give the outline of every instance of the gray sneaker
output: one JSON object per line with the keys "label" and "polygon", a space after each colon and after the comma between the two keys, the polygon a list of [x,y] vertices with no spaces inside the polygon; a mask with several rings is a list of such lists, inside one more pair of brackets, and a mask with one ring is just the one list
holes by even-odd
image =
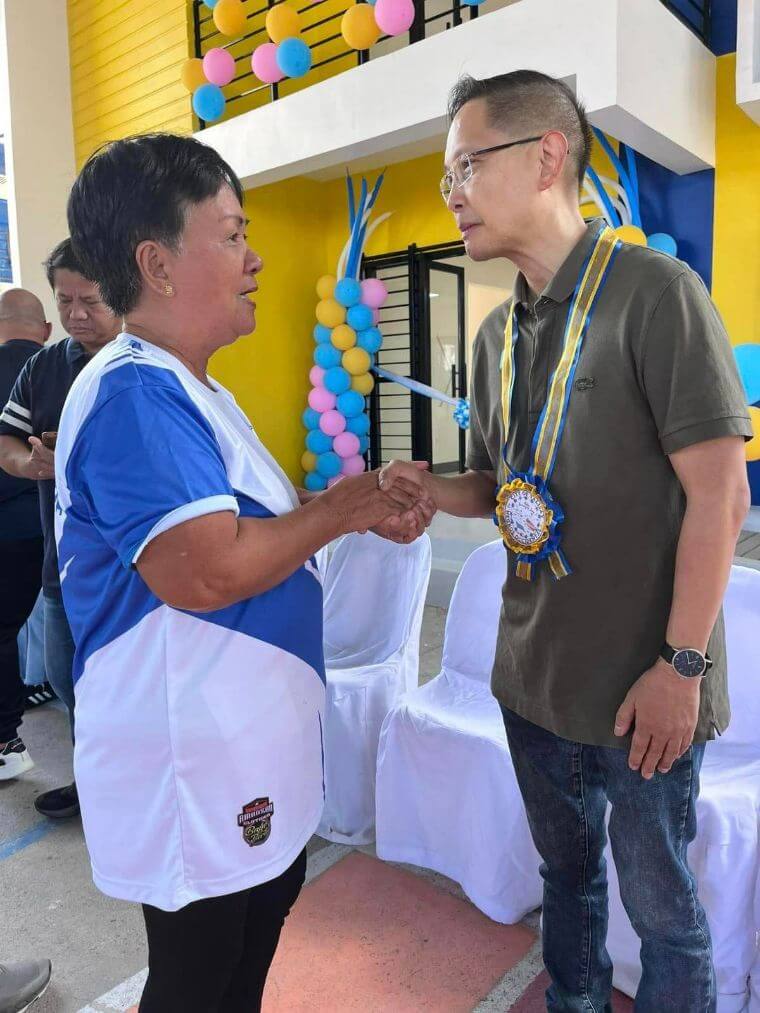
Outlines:
{"label": "gray sneaker", "polygon": [[50,982],[52,967],[50,960],[33,960],[4,964],[0,963],[0,1013],[23,1013],[45,992]]}

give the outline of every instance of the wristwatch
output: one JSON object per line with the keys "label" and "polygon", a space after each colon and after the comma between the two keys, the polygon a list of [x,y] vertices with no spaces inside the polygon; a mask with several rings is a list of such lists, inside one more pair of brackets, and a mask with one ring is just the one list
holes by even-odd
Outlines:
{"label": "wristwatch", "polygon": [[682,678],[689,679],[703,677],[712,666],[713,662],[709,656],[694,648],[674,648],[666,642],[661,649],[660,657],[673,667],[674,671]]}

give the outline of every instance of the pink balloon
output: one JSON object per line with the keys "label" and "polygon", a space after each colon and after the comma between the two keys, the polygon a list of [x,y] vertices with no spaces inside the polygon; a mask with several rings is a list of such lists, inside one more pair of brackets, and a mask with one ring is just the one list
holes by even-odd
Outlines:
{"label": "pink balloon", "polygon": [[372,309],[372,321],[374,326],[378,325],[380,317],[379,309]]}
{"label": "pink balloon", "polygon": [[376,22],[381,31],[391,36],[395,36],[408,31],[414,21],[415,11],[413,0],[377,0],[374,9]]}
{"label": "pink balloon", "polygon": [[207,52],[203,58],[203,70],[208,81],[220,87],[227,85],[232,81],[235,75],[235,62],[233,56],[224,48],[213,48]]}
{"label": "pink balloon", "polygon": [[329,488],[343,480],[346,476],[343,475],[339,475],[329,479],[327,483],[327,487]]}
{"label": "pink balloon", "polygon": [[362,298],[362,302],[374,310],[379,309],[384,303],[388,296],[388,291],[386,286],[380,279],[374,278],[368,278],[361,282]]}
{"label": "pink balloon", "polygon": [[340,412],[336,410],[328,410],[321,416],[319,424],[320,428],[326,435],[335,437],[344,432],[346,425],[346,420],[344,415]]}
{"label": "pink balloon", "polygon": [[309,377],[310,381],[314,387],[322,387],[325,373],[325,370],[317,365],[315,365],[310,369]]}
{"label": "pink balloon", "polygon": [[344,459],[341,471],[344,476],[356,476],[362,474],[365,469],[365,464],[364,460],[361,456],[358,455],[350,457]]}
{"label": "pink balloon", "polygon": [[333,447],[334,452],[341,458],[349,458],[359,455],[360,447],[360,440],[356,435],[350,432],[345,431],[335,436]]}
{"label": "pink balloon", "polygon": [[335,408],[336,400],[336,396],[322,387],[315,387],[310,392],[308,396],[308,402],[310,407],[318,412],[322,413],[327,412]]}
{"label": "pink balloon", "polygon": [[251,64],[253,72],[262,82],[272,84],[283,80],[285,76],[280,69],[277,63],[277,45],[269,42],[258,46],[252,55]]}

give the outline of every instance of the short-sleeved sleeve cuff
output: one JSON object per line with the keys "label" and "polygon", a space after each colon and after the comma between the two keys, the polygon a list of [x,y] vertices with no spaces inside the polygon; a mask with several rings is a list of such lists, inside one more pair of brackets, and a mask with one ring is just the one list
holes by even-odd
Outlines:
{"label": "short-sleeved sleeve cuff", "polygon": [[173,510],[156,523],[125,563],[134,566],[145,549],[153,540],[161,534],[181,524],[205,515],[222,512],[233,512],[237,518],[239,514],[239,506],[235,497],[230,495],[215,495],[192,502]]}
{"label": "short-sleeved sleeve cuff", "polygon": [[661,435],[660,440],[664,453],[669,455],[696,444],[723,437],[734,436],[748,440],[752,438],[753,434],[751,423],[747,416],[731,416],[722,418],[704,421],[681,428],[671,433]]}
{"label": "short-sleeved sleeve cuff", "polygon": [[488,455],[483,453],[479,453],[475,451],[468,451],[466,458],[466,465],[467,469],[475,471],[495,471],[493,463]]}

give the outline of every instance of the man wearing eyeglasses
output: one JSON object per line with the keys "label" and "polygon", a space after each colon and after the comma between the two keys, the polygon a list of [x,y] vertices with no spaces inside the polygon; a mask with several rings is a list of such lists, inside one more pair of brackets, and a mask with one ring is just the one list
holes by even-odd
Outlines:
{"label": "man wearing eyeglasses", "polygon": [[[441,190],[473,261],[508,258],[519,268],[513,297],[486,317],[474,343],[467,473],[452,479],[415,472],[439,510],[458,516],[494,516],[510,556],[491,687],[502,708],[511,754],[535,842],[542,857],[544,959],[552,980],[546,996],[549,1011],[611,1011],[612,967],[606,948],[605,810],[611,804],[609,831],[624,903],[641,943],[642,977],[635,1007],[643,1013],[707,1013],[717,1008],[709,930],[685,856],[696,833],[695,804],[705,742],[724,730],[729,720],[722,602],[737,537],[749,505],[743,443],[751,434],[744,396],[723,325],[700,279],[686,264],[655,251],[621,242],[601,221],[583,222],[577,197],[590,157],[592,136],[583,108],[565,84],[530,70],[484,80],[462,79],[450,94],[450,122]],[[381,476],[384,486],[400,473],[414,478],[415,466],[394,461]]]}

